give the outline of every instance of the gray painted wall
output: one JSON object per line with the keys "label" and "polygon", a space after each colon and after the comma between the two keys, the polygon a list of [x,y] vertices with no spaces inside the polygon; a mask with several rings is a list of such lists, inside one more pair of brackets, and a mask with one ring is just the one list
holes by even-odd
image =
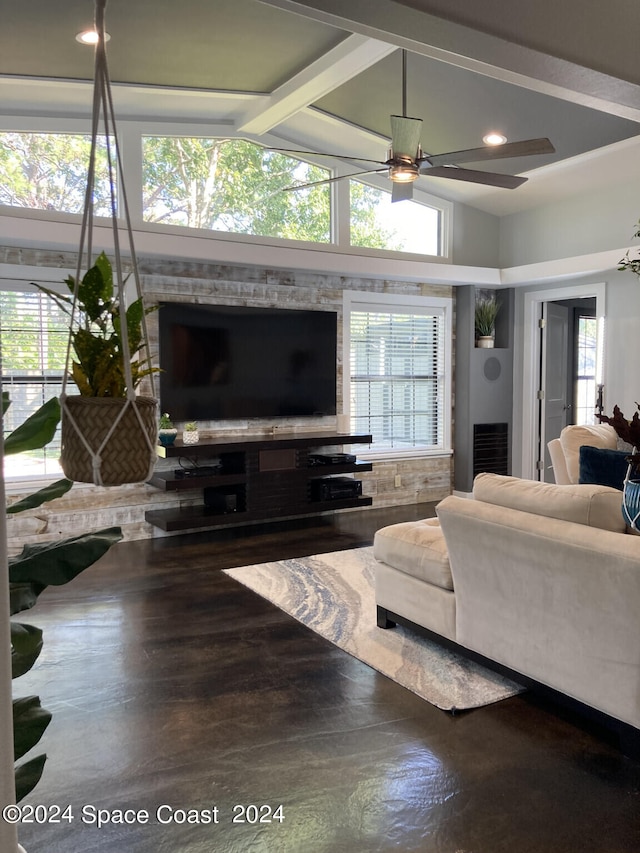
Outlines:
{"label": "gray painted wall", "polygon": [[580,256],[631,245],[636,223],[640,217],[640,200],[639,187],[634,184],[623,184],[588,194],[578,193],[559,202],[503,217],[500,221],[499,254],[499,267],[506,268],[550,260]]}
{"label": "gray painted wall", "polygon": [[495,268],[499,266],[499,242],[501,221],[498,217],[461,204],[454,204],[452,228],[452,259],[455,264]]}
{"label": "gray painted wall", "polygon": [[636,401],[640,401],[640,381],[637,368],[639,357],[638,335],[640,320],[640,281],[632,273],[613,270],[604,275],[592,276],[519,288],[515,292],[514,391],[513,438],[513,474],[521,475],[522,439],[523,353],[524,343],[524,300],[527,293],[604,281],[606,288],[605,326],[603,360],[604,399],[605,413],[610,413],[616,403],[629,418],[636,410]]}

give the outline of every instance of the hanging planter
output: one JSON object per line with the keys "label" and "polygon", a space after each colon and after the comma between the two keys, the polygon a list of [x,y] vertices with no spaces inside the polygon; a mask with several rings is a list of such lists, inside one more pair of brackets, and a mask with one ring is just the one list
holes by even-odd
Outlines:
{"label": "hanging planter", "polygon": [[123,399],[68,396],[62,411],[61,436],[62,447],[60,461],[65,476],[73,481],[96,483],[106,486],[145,481],[150,477],[155,463],[156,417],[157,404],[155,398],[137,397],[133,402]]}
{"label": "hanging planter", "polygon": [[[125,219],[136,298],[127,305],[121,257],[116,188],[116,164],[123,175],[115,124],[105,49],[104,11],[107,0],[96,0],[96,22],[98,41],[96,45],[91,148],[76,276],[65,280],[71,294],[62,294],[39,287],[70,315],[70,333],[61,398],[61,466],[68,479],[105,486],[142,482],[150,478],[155,462],[158,431],[153,375],[157,370],[151,363],[145,318],[151,309],[144,309],[125,187],[121,183],[118,190]],[[98,130],[101,124],[106,144],[115,263],[113,268],[104,251],[92,260],[93,201]],[[137,397],[137,388],[145,376],[149,381],[151,396]],[[79,395],[67,395],[68,377],[77,385]],[[87,246],[86,273],[82,277],[85,244]]]}
{"label": "hanging planter", "polygon": [[73,357],[70,374],[81,395],[61,395],[61,466],[66,477],[72,480],[105,486],[144,481],[150,477],[155,462],[157,433],[155,397],[137,397],[135,391],[144,377],[150,377],[157,369],[150,366],[148,356],[144,355],[144,317],[151,309],[144,309],[141,297],[131,303],[124,313],[125,323],[121,322],[121,295],[114,285],[112,267],[106,255],[102,252],[78,285],[72,276],[66,282],[71,294],[61,294],[39,286],[71,318],[70,347]]}

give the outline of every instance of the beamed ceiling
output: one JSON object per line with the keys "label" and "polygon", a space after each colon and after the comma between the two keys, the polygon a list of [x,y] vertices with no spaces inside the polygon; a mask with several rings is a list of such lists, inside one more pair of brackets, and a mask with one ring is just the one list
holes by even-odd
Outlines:
{"label": "beamed ceiling", "polygon": [[[640,29],[640,7],[635,0],[526,0],[397,0],[143,0],[109,0],[106,10],[109,64],[117,115],[156,121],[159,128],[177,120],[211,128],[212,135],[233,131],[266,144],[384,160],[389,137],[389,115],[402,113],[401,48],[407,49],[407,114],[423,119],[422,148],[432,154],[480,146],[487,130],[501,129],[511,141],[546,136],[555,144],[557,154],[468,165],[473,168],[527,175],[530,181],[516,190],[500,190],[423,175],[417,183],[422,190],[499,214],[510,213],[586,189],[640,179],[640,63],[637,58]],[[25,117],[41,115],[81,117],[89,115],[93,51],[75,42],[74,34],[93,23],[93,0],[20,0],[4,7],[0,32],[0,118],[5,129]]]}

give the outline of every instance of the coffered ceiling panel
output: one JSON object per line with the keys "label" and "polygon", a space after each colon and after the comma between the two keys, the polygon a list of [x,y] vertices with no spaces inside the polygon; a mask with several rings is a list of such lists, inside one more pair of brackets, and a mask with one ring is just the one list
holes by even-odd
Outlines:
{"label": "coffered ceiling panel", "polygon": [[[512,141],[545,136],[556,146],[556,155],[494,161],[488,171],[525,174],[530,180],[516,190],[498,190],[427,176],[417,179],[423,189],[500,215],[547,201],[568,187],[561,179],[565,164],[571,187],[586,189],[593,180],[640,180],[640,156],[631,156],[640,142],[640,66],[636,60],[640,31],[640,7],[636,1],[548,0],[525,4],[502,0],[473,3],[463,0],[202,0],[108,0],[106,11],[109,64],[117,112],[158,122],[185,121],[226,128],[271,145],[384,159],[390,133],[389,115],[402,113],[401,48],[408,52],[407,113],[423,120],[421,146],[431,154],[480,146],[487,130],[499,129]],[[93,22],[94,0],[6,0],[0,20],[0,127],[17,127],[20,117],[39,115],[78,117],[87,114],[93,63],[92,49],[78,45],[73,36]]]}

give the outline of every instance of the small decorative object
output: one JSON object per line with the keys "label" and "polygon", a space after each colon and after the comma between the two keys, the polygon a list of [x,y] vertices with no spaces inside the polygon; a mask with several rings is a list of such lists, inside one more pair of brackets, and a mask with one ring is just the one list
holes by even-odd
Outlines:
{"label": "small decorative object", "polygon": [[170,446],[174,443],[178,433],[178,431],[173,424],[168,413],[162,413],[160,418],[158,436],[160,442],[162,446]]}
{"label": "small decorative object", "polygon": [[189,422],[185,424],[183,431],[183,444],[188,445],[198,444],[199,439],[199,432],[197,423],[193,422]]}
{"label": "small decorative object", "polygon": [[[628,467],[623,486],[622,514],[627,524],[636,531],[640,531],[640,451],[640,417],[637,410],[631,420],[626,419],[619,407],[615,405],[613,411],[613,416],[597,415],[600,421],[613,426],[619,438],[633,448],[628,458]],[[635,404],[640,411],[640,404]]]}
{"label": "small decorative object", "polygon": [[477,301],[475,307],[475,329],[477,346],[481,348],[494,348],[495,325],[496,319],[500,306],[495,297],[484,297]]}

